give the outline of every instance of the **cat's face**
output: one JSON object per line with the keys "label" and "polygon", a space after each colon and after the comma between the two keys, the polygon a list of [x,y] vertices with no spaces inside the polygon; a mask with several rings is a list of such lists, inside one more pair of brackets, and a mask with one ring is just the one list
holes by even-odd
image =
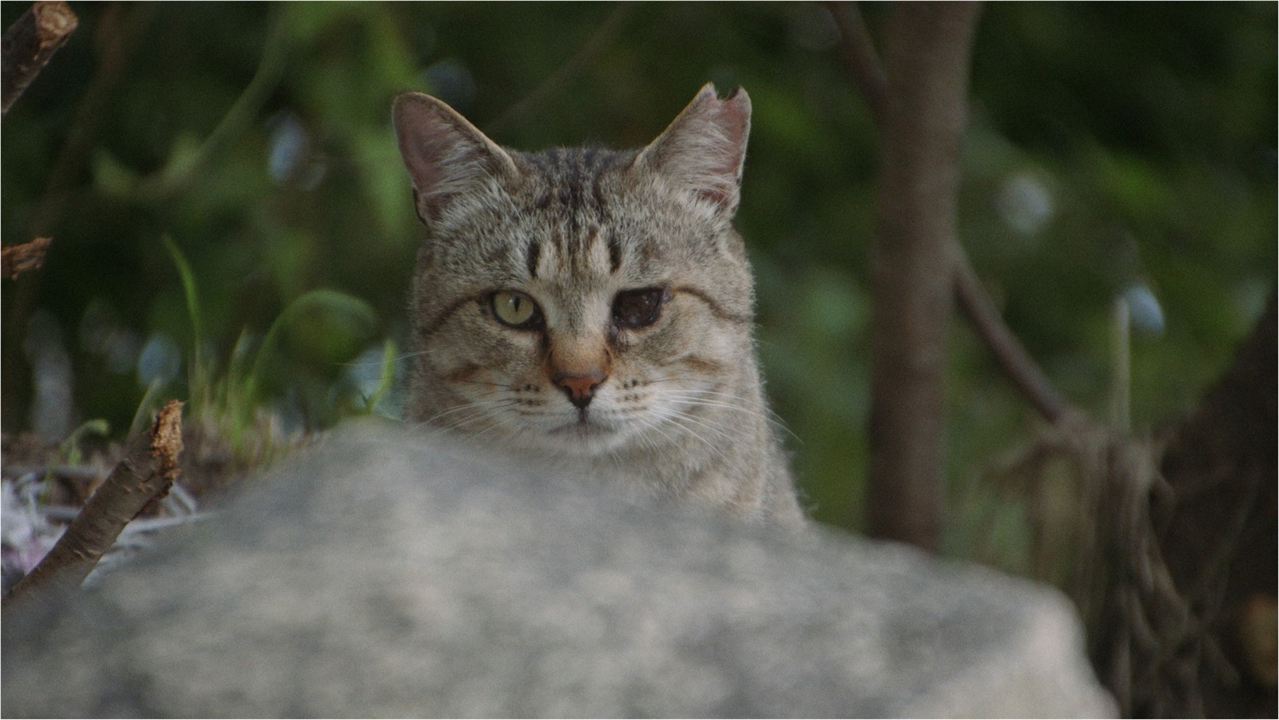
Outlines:
{"label": "cat's face", "polygon": [[633,446],[652,447],[725,432],[704,419],[709,410],[741,404],[732,391],[751,357],[752,282],[741,239],[731,228],[749,123],[749,101],[743,91],[721,101],[708,85],[655,143],[636,153],[576,148],[529,154],[503,151],[439,101],[417,94],[397,101],[396,124],[402,152],[413,179],[419,213],[430,230],[416,269],[413,303],[415,366],[409,419],[514,445],[571,455],[595,455]]}

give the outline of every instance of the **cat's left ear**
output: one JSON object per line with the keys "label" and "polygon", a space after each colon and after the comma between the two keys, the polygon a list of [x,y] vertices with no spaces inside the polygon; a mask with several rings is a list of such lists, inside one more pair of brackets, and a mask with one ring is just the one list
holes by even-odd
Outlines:
{"label": "cat's left ear", "polygon": [[737,209],[740,197],[740,186],[750,125],[751,103],[748,94],[740,87],[726,98],[720,99],[713,84],[707,83],[661,135],[640,152],[635,161],[635,166],[645,166],[661,175],[678,189],[687,193],[695,204],[708,210],[718,219],[731,220]]}

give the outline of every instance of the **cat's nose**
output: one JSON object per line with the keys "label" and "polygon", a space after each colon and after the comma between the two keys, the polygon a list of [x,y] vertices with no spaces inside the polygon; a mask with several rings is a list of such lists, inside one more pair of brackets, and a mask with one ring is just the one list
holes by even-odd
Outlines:
{"label": "cat's nose", "polygon": [[563,390],[572,404],[580,409],[585,409],[593,398],[595,389],[607,379],[607,374],[601,370],[593,370],[586,373],[578,374],[572,374],[561,372],[555,374],[552,378],[552,382]]}

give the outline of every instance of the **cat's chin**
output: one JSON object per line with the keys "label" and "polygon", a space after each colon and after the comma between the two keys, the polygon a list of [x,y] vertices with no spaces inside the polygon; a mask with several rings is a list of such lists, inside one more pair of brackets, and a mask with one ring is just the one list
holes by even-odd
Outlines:
{"label": "cat's chin", "polygon": [[547,448],[563,454],[578,456],[590,456],[608,452],[615,449],[625,442],[626,433],[622,432],[616,427],[595,422],[569,422],[546,431]]}
{"label": "cat's chin", "polygon": [[571,422],[550,430],[548,434],[556,436],[563,436],[586,439],[603,438],[617,434],[615,429],[594,423]]}
{"label": "cat's chin", "polygon": [[595,421],[572,421],[548,428],[541,428],[520,434],[519,443],[533,450],[559,457],[593,457],[616,451],[628,443],[632,434],[614,424]]}

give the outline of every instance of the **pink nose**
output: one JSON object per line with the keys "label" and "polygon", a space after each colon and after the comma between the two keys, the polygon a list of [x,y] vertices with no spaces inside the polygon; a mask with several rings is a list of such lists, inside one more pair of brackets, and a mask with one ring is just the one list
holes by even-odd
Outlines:
{"label": "pink nose", "polygon": [[552,378],[552,382],[564,391],[572,404],[580,409],[586,408],[593,398],[595,389],[607,379],[608,375],[601,370],[594,370],[584,374],[578,374],[556,373]]}

